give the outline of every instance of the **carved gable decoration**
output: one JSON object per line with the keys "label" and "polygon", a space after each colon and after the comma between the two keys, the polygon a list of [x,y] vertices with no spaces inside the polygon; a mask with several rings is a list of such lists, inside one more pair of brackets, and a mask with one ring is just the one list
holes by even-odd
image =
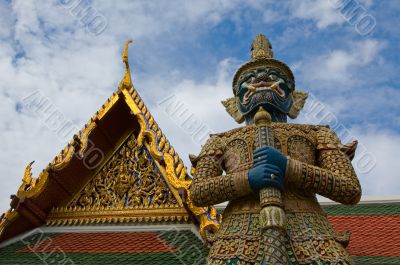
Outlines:
{"label": "carved gable decoration", "polygon": [[180,201],[174,194],[175,190],[172,190],[164,178],[162,173],[145,146],[139,147],[135,137],[132,133],[119,148],[114,153],[111,157],[91,179],[80,192],[76,194],[66,207],[53,209],[48,218],[48,224],[64,224],[121,221],[148,221],[187,220],[188,216]]}
{"label": "carved gable decoration", "polygon": [[153,160],[145,148],[138,148],[137,141],[132,134],[121,147],[86,186],[83,191],[76,196],[68,206],[71,207],[89,207],[98,206],[116,208],[114,207],[127,208],[131,207],[168,206],[177,206],[177,201],[163,178]]}

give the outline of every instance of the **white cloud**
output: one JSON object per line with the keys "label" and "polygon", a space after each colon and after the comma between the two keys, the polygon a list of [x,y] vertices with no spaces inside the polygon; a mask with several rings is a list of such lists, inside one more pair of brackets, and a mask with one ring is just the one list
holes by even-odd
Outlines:
{"label": "white cloud", "polygon": [[319,29],[324,29],[329,26],[334,25],[339,25],[345,22],[339,11],[334,8],[335,6],[331,2],[335,0],[307,0],[303,1],[289,1],[289,9],[293,18],[308,19],[314,21]]}
{"label": "white cloud", "polygon": [[[175,84],[174,89],[170,90],[162,85],[159,89],[167,93],[156,95],[156,104],[152,104],[151,109],[153,115],[167,136],[174,147],[178,152],[188,168],[190,168],[190,163],[187,157],[189,153],[197,155],[200,151],[201,146],[208,137],[204,137],[206,131],[212,133],[216,133],[237,127],[236,122],[227,113],[220,101],[224,100],[232,96],[231,81],[231,65],[235,65],[231,59],[225,59],[219,63],[215,80],[206,80],[200,83],[196,83],[191,80],[183,80]],[[178,102],[183,105],[176,114],[168,110],[168,106],[171,101]],[[191,125],[199,128],[203,128],[199,134],[194,133],[198,130],[191,130]]]}
{"label": "white cloud", "polygon": [[8,14],[11,12],[11,8],[8,6],[6,2],[2,1],[1,3],[0,1],[0,26],[1,24],[0,31],[0,39],[6,38],[10,37],[12,33],[13,23],[14,23],[13,18]]}
{"label": "white cloud", "polygon": [[288,2],[289,12],[293,18],[296,18],[314,21],[318,29],[325,29],[330,26],[335,25],[341,25],[344,23],[348,23],[348,18],[357,19],[358,15],[353,17],[346,14],[347,12],[358,9],[368,14],[367,8],[371,7],[373,2],[372,0],[357,1],[333,0],[308,0],[298,1],[294,0]]}
{"label": "white cloud", "polygon": [[109,22],[107,31],[111,31],[117,35],[123,34],[124,35],[128,33],[136,38],[155,38],[159,35],[165,33],[177,32],[184,33],[193,33],[193,25],[196,25],[196,30],[199,31],[207,28],[220,22],[223,17],[231,12],[240,5],[247,6],[241,1],[234,1],[220,0],[214,1],[210,0],[202,1],[189,1],[179,0],[174,2],[166,1],[148,1],[144,2],[132,1],[122,1],[117,5],[114,3],[106,1],[100,2],[95,2],[94,6],[106,16]]}
{"label": "white cloud", "polygon": [[284,19],[284,14],[281,13],[276,11],[277,10],[266,9],[263,13],[263,20],[264,22],[273,24],[278,22]]}
{"label": "white cloud", "polygon": [[[368,152],[371,154],[364,156],[367,157],[370,155],[376,159],[376,164],[369,173],[364,173],[360,170],[359,175],[364,193],[370,195],[382,195],[380,194],[394,195],[399,194],[400,186],[400,165],[398,162],[398,150],[400,150],[400,135],[389,131],[380,130],[378,129],[366,131],[361,128],[355,128],[354,131],[356,136],[365,147],[366,151],[360,150],[359,156]],[[368,160],[363,161],[363,157],[359,157],[359,163],[361,167]],[[354,165],[357,169],[357,164]]]}
{"label": "white cloud", "polygon": [[14,13],[16,17],[15,30],[17,37],[27,32],[36,33],[39,31],[39,23],[36,11],[36,7],[33,1],[14,1],[13,4],[12,8]]}
{"label": "white cloud", "polygon": [[[385,45],[384,43],[374,39],[367,39],[359,42],[348,42],[347,45],[350,50],[338,49],[333,50],[326,54],[316,57],[309,57],[305,59],[305,61],[296,63],[294,69],[298,71],[301,75],[301,77],[306,83],[323,82],[329,82],[329,85],[333,86],[338,85],[343,85],[352,81],[357,81],[358,77],[353,75],[361,68],[366,66],[373,61],[377,61],[379,53]],[[349,86],[343,86],[343,88],[349,88]]]}

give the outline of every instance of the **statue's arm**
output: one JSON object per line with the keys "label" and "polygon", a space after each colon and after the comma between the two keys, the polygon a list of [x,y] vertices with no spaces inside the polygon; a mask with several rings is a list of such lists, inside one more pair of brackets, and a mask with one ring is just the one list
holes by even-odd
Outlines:
{"label": "statue's arm", "polygon": [[290,182],[294,182],[297,187],[301,187],[306,190],[316,193],[338,202],[345,204],[354,204],[358,203],[361,197],[361,186],[351,163],[347,155],[340,150],[340,142],[335,133],[327,128],[323,128],[318,132],[317,141],[317,148],[318,166],[312,165],[289,158],[288,160],[286,176]]}
{"label": "statue's arm", "polygon": [[196,171],[190,188],[191,192],[191,198],[194,203],[199,206],[208,206],[231,200],[240,197],[244,196],[252,192],[248,180],[248,170],[238,168],[238,170],[232,173],[223,175],[223,170],[221,164],[224,159],[224,148],[220,140],[211,138],[203,148],[196,164]]}

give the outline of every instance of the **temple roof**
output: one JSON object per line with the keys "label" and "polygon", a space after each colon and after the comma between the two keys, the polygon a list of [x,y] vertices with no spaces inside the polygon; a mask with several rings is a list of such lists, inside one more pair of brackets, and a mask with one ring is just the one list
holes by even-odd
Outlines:
{"label": "temple roof", "polygon": [[26,237],[21,241],[0,249],[0,264],[115,264],[155,265],[160,264],[205,264],[205,260],[208,250],[200,239],[190,230],[162,230],[158,231],[128,232],[102,232],[80,233],[75,232],[34,234]]}
{"label": "temple roof", "polygon": [[[0,248],[0,264],[43,264],[43,257],[51,258],[60,257],[71,260],[76,264],[108,264],[116,262],[121,264],[204,264],[208,250],[188,225],[186,227],[169,225],[162,228],[134,228],[119,226],[111,227],[93,226],[87,227],[81,226],[79,230],[75,227],[64,228],[56,227],[50,228],[46,227],[38,229],[32,233],[28,233]],[[367,265],[400,264],[400,202],[380,202],[371,203],[365,202],[354,206],[347,206],[336,204],[322,205],[330,221],[338,232],[351,231],[351,238],[348,251],[357,265]]]}
{"label": "temple roof", "polygon": [[[196,207],[190,200],[190,192],[189,187],[191,180],[182,161],[162,132],[132,84],[128,59],[128,41],[122,57],[126,67],[125,75],[117,89],[100,109],[74,137],[70,142],[40,174],[37,178],[32,178],[31,162],[27,167],[20,187],[16,194],[11,196],[10,209],[0,217],[0,242],[11,238],[45,224],[64,225],[100,223],[149,222],[193,222],[200,225],[200,231],[204,237],[206,229],[217,229],[220,220],[213,208]],[[139,201],[130,201],[138,192],[145,196]],[[102,176],[102,168],[109,166]],[[139,176],[146,179],[138,180]],[[116,172],[111,177],[110,172]]]}
{"label": "temple roof", "polygon": [[376,203],[362,203],[354,206],[334,205],[325,205],[324,210],[328,213],[328,218],[337,232],[351,231],[351,235],[350,242],[347,248],[350,254],[358,264],[400,264],[400,202],[394,202],[390,203],[386,202]]}

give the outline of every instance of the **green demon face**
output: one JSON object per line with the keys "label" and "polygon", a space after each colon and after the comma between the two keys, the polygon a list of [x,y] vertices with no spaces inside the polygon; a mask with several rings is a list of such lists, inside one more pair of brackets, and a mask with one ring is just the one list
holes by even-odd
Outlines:
{"label": "green demon face", "polygon": [[293,98],[291,95],[294,89],[294,85],[282,71],[278,68],[260,67],[246,71],[239,79],[235,91],[238,98],[238,108],[241,114],[246,116],[259,108],[259,106],[263,106],[268,112],[280,115],[287,115],[293,103]]}

